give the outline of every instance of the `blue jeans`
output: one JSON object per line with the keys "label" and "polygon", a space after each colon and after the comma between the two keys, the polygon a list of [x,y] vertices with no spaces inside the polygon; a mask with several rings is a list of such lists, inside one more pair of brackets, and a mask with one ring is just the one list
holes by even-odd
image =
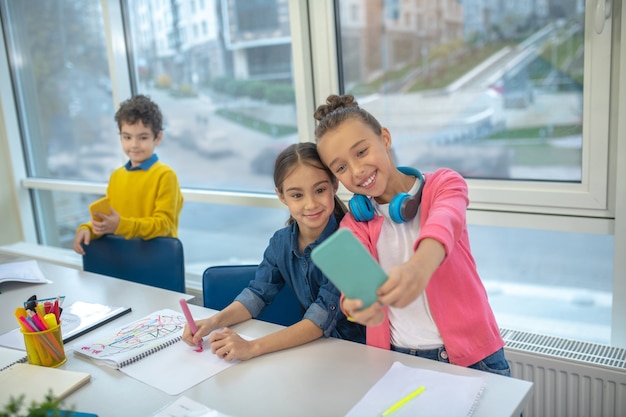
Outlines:
{"label": "blue jeans", "polygon": [[[504,376],[511,376],[510,368],[508,362],[505,357],[503,348],[502,348],[478,362],[467,367]],[[426,349],[422,350],[418,349],[410,349],[392,346],[391,350],[441,362],[449,363],[449,359],[445,347],[441,347],[433,349]]]}

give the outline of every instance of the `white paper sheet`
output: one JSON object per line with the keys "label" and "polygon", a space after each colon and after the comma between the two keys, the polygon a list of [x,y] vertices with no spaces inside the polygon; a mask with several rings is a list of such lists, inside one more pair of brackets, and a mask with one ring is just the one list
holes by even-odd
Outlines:
{"label": "white paper sheet", "polygon": [[170,395],[177,395],[239,362],[240,361],[226,361],[211,352],[210,345],[205,339],[203,352],[196,352],[194,347],[187,345],[182,340],[166,348],[152,354],[132,364],[122,367],[120,371],[136,379],[154,387]]}
{"label": "white paper sheet", "polygon": [[[0,335],[0,346],[6,347],[12,349],[21,350],[25,355],[25,345],[24,338],[22,334],[19,329],[20,328],[16,328]],[[16,323],[17,326],[17,320]]]}
{"label": "white paper sheet", "polygon": [[218,411],[214,410],[187,397],[182,396],[158,412],[152,417],[231,417]]}
{"label": "white paper sheet", "polygon": [[345,417],[380,417],[386,410],[419,387],[424,385],[424,392],[409,401],[396,411],[389,417],[465,417],[471,415],[484,389],[485,382],[482,378],[462,376],[410,367],[395,361],[387,372],[365,395],[349,412]]}
{"label": "white paper sheet", "polygon": [[38,265],[37,261],[33,260],[29,260],[27,261],[21,261],[4,263],[0,264],[0,283],[7,282],[43,283],[49,283],[50,281],[46,279]]}

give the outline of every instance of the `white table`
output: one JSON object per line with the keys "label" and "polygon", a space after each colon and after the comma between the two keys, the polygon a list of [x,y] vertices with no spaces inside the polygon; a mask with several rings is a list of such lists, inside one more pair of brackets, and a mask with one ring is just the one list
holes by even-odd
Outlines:
{"label": "white table", "polygon": [[[331,338],[318,340],[306,345],[262,356],[235,365],[181,394],[220,412],[236,417],[280,416],[297,417],[344,416],[387,371],[395,360],[410,366],[468,376],[481,376],[488,382],[474,415],[478,417],[519,416],[525,404],[530,399],[532,383],[526,381],[500,376]],[[104,326],[114,329],[164,307],[179,310],[178,302],[182,294],[38,261],[43,273],[53,283],[33,285],[14,283],[2,284],[0,298],[0,333],[14,329],[13,310],[31,295],[46,296],[65,295],[67,303],[81,301],[132,307],[132,312]],[[171,396],[115,370],[101,366],[68,352],[68,360],[61,368],[91,373],[93,380],[66,398],[64,404],[80,411],[95,413],[101,417],[114,416],[149,416],[176,400],[176,396]],[[252,320],[232,328],[248,336],[258,337],[279,329],[278,325]],[[208,316],[214,311],[191,305],[193,315]],[[11,261],[12,257],[0,254],[0,262]],[[451,402],[455,397],[451,391]]]}

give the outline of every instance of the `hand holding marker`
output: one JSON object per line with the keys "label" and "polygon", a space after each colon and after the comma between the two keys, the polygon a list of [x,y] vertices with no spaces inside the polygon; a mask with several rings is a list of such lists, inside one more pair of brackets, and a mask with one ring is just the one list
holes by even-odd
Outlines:
{"label": "hand holding marker", "polygon": [[[195,335],[197,332],[197,327],[193,318],[190,311],[185,299],[181,298],[179,302],[186,319],[191,331],[192,335]],[[200,340],[198,347],[195,352],[203,352],[202,340]]]}

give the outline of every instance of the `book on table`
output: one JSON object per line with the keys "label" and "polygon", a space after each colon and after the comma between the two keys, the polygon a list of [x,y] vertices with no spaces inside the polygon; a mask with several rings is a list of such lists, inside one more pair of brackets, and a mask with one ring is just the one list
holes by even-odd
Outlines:
{"label": "book on table", "polygon": [[24,363],[16,363],[0,371],[0,404],[7,404],[12,398],[16,399],[23,395],[24,399],[24,406],[30,405],[33,401],[38,402],[45,401],[46,395],[51,394],[56,398],[62,399],[85,384],[91,379],[91,375],[88,373],[28,364]]}

